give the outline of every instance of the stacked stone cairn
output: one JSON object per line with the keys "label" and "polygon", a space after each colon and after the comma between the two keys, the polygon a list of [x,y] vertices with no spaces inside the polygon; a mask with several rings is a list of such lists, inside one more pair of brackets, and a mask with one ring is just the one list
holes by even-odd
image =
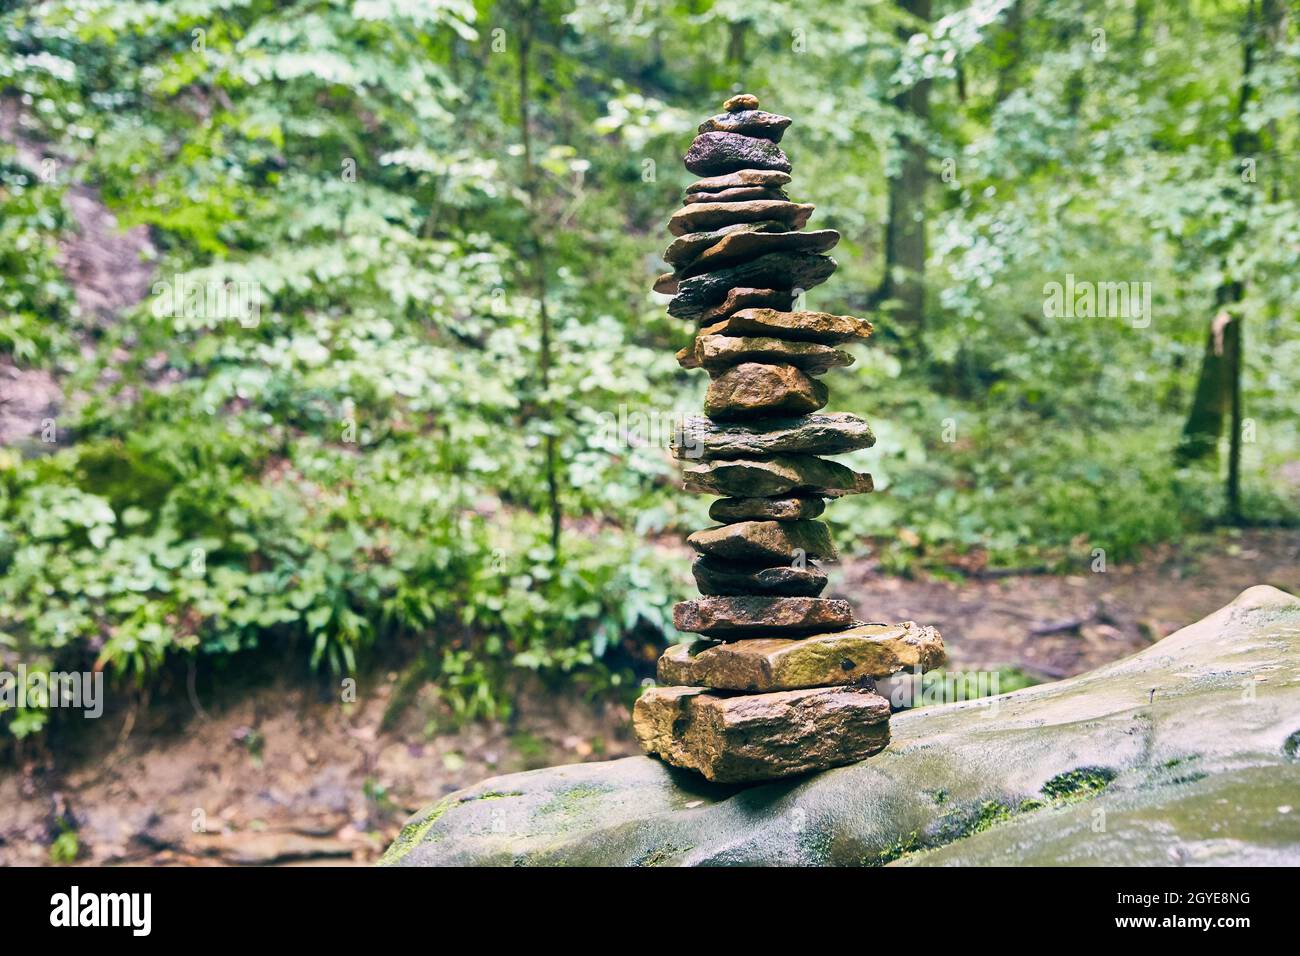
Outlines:
{"label": "stacked stone cairn", "polygon": [[658,685],[645,692],[634,706],[633,727],[645,751],[718,782],[769,780],[855,762],[880,750],[888,743],[890,704],[875,690],[875,680],[905,670],[916,674],[944,663],[944,643],[936,630],[909,622],[891,625],[856,621],[849,602],[819,597],[828,579],[816,562],[837,558],[826,524],[818,520],[829,498],[872,491],[871,477],[822,457],[870,447],[875,439],[867,422],[850,414],[818,414],[828,401],[827,388],[817,376],[855,360],[837,345],[868,338],[873,327],[860,318],[793,309],[800,293],[828,279],[837,265],[827,254],[840,237],[833,229],[802,231],[815,207],[788,200],[791,165],[779,144],[791,119],[760,110],[757,98],[743,93],[725,101],[724,112],[703,122],[684,162],[699,177],[668,224],[675,238],[663,256],[675,271],[657,279],[654,290],[673,296],[667,311],[698,326],[693,342],[676,355],[682,367],[709,372],[703,417],[686,419],[673,442],[688,491],[720,496],[709,509],[718,526],[692,534],[693,572],[702,597],[675,606],[675,626],[702,638],[670,647],[658,661]]}

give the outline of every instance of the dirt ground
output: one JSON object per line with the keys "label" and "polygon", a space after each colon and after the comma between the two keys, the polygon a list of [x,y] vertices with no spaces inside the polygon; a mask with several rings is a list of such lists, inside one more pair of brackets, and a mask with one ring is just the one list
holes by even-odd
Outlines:
{"label": "dirt ground", "polygon": [[1249,585],[1270,584],[1300,594],[1300,533],[1293,529],[1231,531],[1194,538],[1179,546],[1151,549],[1140,562],[1072,575],[1027,575],[951,580],[911,580],[880,575],[866,562],[849,563],[832,590],[856,605],[863,620],[916,620],[937,626],[945,636],[953,666],[973,670],[1010,665],[1042,679],[1060,679],[1132,653],[1223,606]]}
{"label": "dirt ground", "polygon": [[[361,681],[353,704],[322,698],[322,690],[276,683],[222,700],[162,700],[136,715],[132,732],[123,739],[124,714],[109,715],[88,734],[79,754],[38,754],[0,772],[0,864],[42,864],[52,859],[51,845],[62,832],[64,852],[75,846],[79,863],[206,864],[370,863],[376,859],[409,812],[490,775],[558,763],[614,758],[636,753],[623,704],[547,693],[540,686],[521,690],[511,722],[478,723],[456,730],[439,730],[438,707],[428,688],[392,730],[380,730],[398,675],[384,672]],[[1225,604],[1248,585],[1265,582],[1300,594],[1300,532],[1250,531],[1202,538],[1180,548],[1156,550],[1139,564],[1076,576],[1015,576],[957,582],[883,577],[863,561],[845,563],[832,590],[853,602],[864,620],[915,620],[938,625],[946,638],[955,670],[1012,666],[1046,680],[1066,676],[1129,654]]]}

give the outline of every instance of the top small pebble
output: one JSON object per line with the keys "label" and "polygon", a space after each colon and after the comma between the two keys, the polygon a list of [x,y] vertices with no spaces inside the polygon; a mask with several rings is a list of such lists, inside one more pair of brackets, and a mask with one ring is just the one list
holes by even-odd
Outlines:
{"label": "top small pebble", "polygon": [[723,109],[728,112],[738,112],[748,110],[754,110],[758,108],[759,104],[757,97],[747,93],[740,93],[726,100],[723,104]]}

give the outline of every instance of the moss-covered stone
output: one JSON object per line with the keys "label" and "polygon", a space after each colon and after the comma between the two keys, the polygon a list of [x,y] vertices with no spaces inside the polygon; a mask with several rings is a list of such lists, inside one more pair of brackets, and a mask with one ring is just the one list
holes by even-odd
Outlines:
{"label": "moss-covered stone", "polygon": [[[1052,865],[1300,864],[1300,766],[1295,757],[1300,724],[1300,600],[1270,587],[1247,590],[1229,606],[1135,655],[1087,674],[993,698],[931,707],[894,716],[889,747],[859,763],[809,776],[754,786],[723,786],[643,757],[541,770],[488,780],[417,814],[384,858],[385,863],[407,865],[479,864],[626,865],[808,864],[879,865],[1033,864]],[[577,787],[598,788],[571,814],[540,813],[557,795]],[[474,800],[479,793],[521,793],[507,800]]]}
{"label": "moss-covered stone", "polygon": [[764,638],[709,645],[705,642],[673,645],[664,652],[658,664],[659,682],[674,685],[693,685],[738,691],[763,692],[859,683],[866,679],[886,677],[902,670],[927,671],[942,664],[946,657],[942,640],[936,629],[909,622],[894,625],[864,624],[838,632],[794,639]]}

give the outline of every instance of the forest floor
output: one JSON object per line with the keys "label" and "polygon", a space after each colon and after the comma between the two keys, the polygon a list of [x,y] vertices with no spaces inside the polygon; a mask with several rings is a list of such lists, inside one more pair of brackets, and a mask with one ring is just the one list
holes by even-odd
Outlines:
{"label": "forest floor", "polygon": [[[61,832],[76,832],[77,862],[159,864],[373,863],[410,812],[487,776],[559,763],[615,758],[636,753],[626,705],[533,686],[520,688],[509,722],[482,722],[449,730],[427,688],[388,730],[380,727],[399,680],[395,671],[360,678],[354,704],[327,698],[319,683],[308,688],[281,678],[255,689],[209,682],[192,702],[181,692],[138,711],[123,707],[85,732],[74,750],[32,754],[0,772],[0,864],[40,864],[51,860],[50,844]],[[866,561],[845,561],[833,590],[868,620],[915,620],[940,626],[949,647],[953,669],[1016,668],[1044,680],[1067,676],[1125,656],[1220,607],[1251,584],[1268,583],[1300,594],[1300,532],[1254,530],[1208,535],[1150,552],[1141,562],[1078,576],[1019,575],[959,581],[882,576]]]}

